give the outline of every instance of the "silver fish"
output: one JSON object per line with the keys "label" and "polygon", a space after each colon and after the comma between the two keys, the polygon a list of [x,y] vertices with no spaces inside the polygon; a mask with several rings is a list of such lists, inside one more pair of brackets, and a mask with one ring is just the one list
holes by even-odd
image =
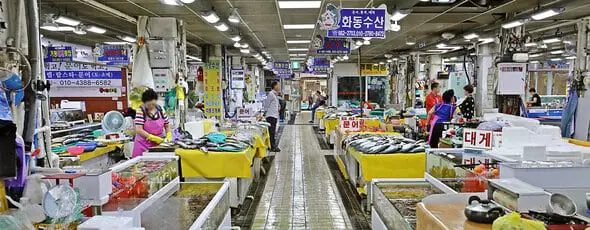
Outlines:
{"label": "silver fish", "polygon": [[415,144],[411,143],[406,143],[408,144],[404,144],[401,149],[400,152],[406,153],[415,147]]}

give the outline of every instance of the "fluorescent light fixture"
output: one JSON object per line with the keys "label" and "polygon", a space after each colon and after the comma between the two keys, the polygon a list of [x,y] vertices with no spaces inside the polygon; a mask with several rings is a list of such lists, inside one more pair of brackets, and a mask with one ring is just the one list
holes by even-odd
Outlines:
{"label": "fluorescent light fixture", "polygon": [[260,54],[256,53],[255,52],[252,56],[256,58],[261,58]]}
{"label": "fluorescent light fixture", "polygon": [[[46,29],[46,30],[55,31],[59,31],[63,32],[70,31],[74,31],[75,29],[74,27],[66,26],[58,26],[57,28],[53,27],[50,27],[50,29]],[[43,27],[42,29],[44,29]]]}
{"label": "fluorescent light fixture", "polygon": [[240,49],[240,52],[246,54],[248,54],[250,52],[248,48],[244,48],[246,49]]}
{"label": "fluorescent light fixture", "polygon": [[474,53],[470,53],[469,55],[472,56],[476,56],[478,54]]}
{"label": "fluorescent light fixture", "polygon": [[542,56],[542,54],[536,53],[538,54],[532,54],[528,56],[531,58],[533,58]]}
{"label": "fluorescent light fixture", "polygon": [[560,61],[563,59],[559,58],[552,58],[549,60],[554,61]]}
{"label": "fluorescent light fixture", "polygon": [[537,60],[536,60],[530,61],[531,64],[537,64],[541,62]]}
{"label": "fluorescent light fixture", "polygon": [[520,26],[524,24],[524,20],[515,20],[517,21],[513,21],[508,23],[502,24],[502,28],[507,29],[508,29]]}
{"label": "fluorescent light fixture", "polygon": [[394,61],[390,59],[389,60],[388,58],[387,63],[392,63]]}
{"label": "fluorescent light fixture", "polygon": [[315,24],[286,24],[282,26],[284,27],[282,28],[287,29],[313,29],[315,28]]}
{"label": "fluorescent light fixture", "polygon": [[493,38],[481,38],[477,40],[480,42],[482,43],[480,44],[487,44],[493,42],[494,42],[495,39]]}
{"label": "fluorescent light fixture", "polygon": [[106,44],[111,45],[123,45],[128,44],[128,42],[118,41],[111,41],[107,42],[103,42]]}
{"label": "fluorescent light fixture", "polygon": [[447,50],[435,49],[430,49],[432,50],[427,50],[427,52],[439,52],[444,53],[442,52],[447,52]]}
{"label": "fluorescent light fixture", "polygon": [[394,61],[398,61],[400,59],[396,58],[391,59]]}
{"label": "fluorescent light fixture", "polygon": [[86,29],[86,30],[90,32],[101,34],[105,33],[106,31],[107,30],[99,27],[93,26],[91,26]]}
{"label": "fluorescent light fixture", "polygon": [[312,42],[309,40],[287,40],[287,44],[306,44]]}
{"label": "fluorescent light fixture", "polygon": [[313,9],[320,8],[321,6],[322,1],[278,1],[279,8],[284,9]]}
{"label": "fluorescent light fixture", "polygon": [[377,63],[372,64],[375,66],[376,66],[380,65]]}
{"label": "fluorescent light fixture", "polygon": [[125,36],[120,39],[123,40],[127,42],[133,43],[137,41],[137,39],[129,36]]}
{"label": "fluorescent light fixture", "polygon": [[358,46],[362,46],[363,45],[363,41],[362,40],[358,40],[354,43]]}
{"label": "fluorescent light fixture", "polygon": [[538,12],[530,16],[534,20],[540,20],[554,16],[564,12],[565,8],[552,8],[554,9],[550,9]]}
{"label": "fluorescent light fixture", "polygon": [[236,35],[232,37],[231,40],[237,42],[241,40],[241,36],[240,35]]}
{"label": "fluorescent light fixture", "polygon": [[241,46],[241,48],[242,48],[244,49],[249,48],[249,44],[245,43],[244,42]]}
{"label": "fluorescent light fixture", "polygon": [[442,43],[438,44],[435,46],[440,49],[445,48],[446,48],[446,44]]}
{"label": "fluorescent light fixture", "polygon": [[228,21],[231,23],[237,24],[241,22],[240,17],[237,11],[238,10],[234,8],[231,13],[229,17],[228,16]]}
{"label": "fluorescent light fixture", "polygon": [[554,50],[556,51],[552,51],[549,53],[554,54],[562,54],[565,52],[562,50]]}
{"label": "fluorescent light fixture", "polygon": [[449,62],[451,60],[447,58],[446,58],[442,60],[445,62]]}
{"label": "fluorescent light fixture", "polygon": [[409,10],[396,10],[392,15],[390,18],[391,21],[399,21],[404,18],[409,14]]}
{"label": "fluorescent light fixture", "polygon": [[262,51],[261,53],[266,55],[267,54],[269,53],[266,51]]}
{"label": "fluorescent light fixture", "polygon": [[454,61],[459,59],[456,57],[453,57],[449,58],[449,59]]}
{"label": "fluorescent light fixture", "polygon": [[288,51],[308,51],[308,49],[306,48],[292,48],[288,49]]}
{"label": "fluorescent light fixture", "polygon": [[62,16],[60,16],[55,19],[56,24],[57,23],[64,24],[70,26],[78,26],[81,22],[77,20]]}
{"label": "fluorescent light fixture", "polygon": [[470,33],[472,34],[465,35],[464,38],[468,40],[474,39],[479,37],[480,36],[474,33]]}
{"label": "fluorescent light fixture", "polygon": [[542,44],[537,48],[543,49],[547,49],[548,48],[547,44]]}
{"label": "fluorescent light fixture", "polygon": [[384,65],[385,63],[386,62],[381,62],[383,61],[379,62],[380,65]]}
{"label": "fluorescent light fixture", "polygon": [[554,43],[559,42],[562,40],[559,38],[547,38],[549,39],[544,39],[542,42],[546,44]]}
{"label": "fluorescent light fixture", "polygon": [[76,27],[73,32],[76,34],[80,35],[84,35],[87,34],[86,30],[82,29],[83,28]]}
{"label": "fluorescent light fixture", "polygon": [[292,53],[294,54],[289,54],[289,56],[295,57],[299,55],[297,54]]}
{"label": "fluorescent light fixture", "polygon": [[537,46],[537,43],[535,42],[528,42],[530,43],[525,43],[524,46],[527,47],[532,47]]}
{"label": "fluorescent light fixture", "polygon": [[226,24],[222,22],[223,23],[220,23],[216,25],[215,26],[216,29],[220,31],[227,31],[229,28]]}
{"label": "fluorescent light fixture", "polygon": [[242,45],[238,42],[235,42],[234,45],[235,48],[240,48],[241,46]]}
{"label": "fluorescent light fixture", "polygon": [[576,56],[569,56],[565,57],[565,59],[571,60],[576,59]]}
{"label": "fluorescent light fixture", "polygon": [[205,12],[202,17],[208,22],[211,23],[217,23],[220,19],[214,11],[208,11],[210,12]]}
{"label": "fluorescent light fixture", "polygon": [[186,57],[188,59],[199,61],[202,61],[202,59],[197,57],[193,56],[187,54]]}
{"label": "fluorescent light fixture", "polygon": [[189,4],[195,2],[195,0],[180,0],[181,2],[185,4]]}
{"label": "fluorescent light fixture", "polygon": [[178,2],[175,0],[160,0],[161,2],[162,3],[168,5],[173,5],[175,6],[180,5],[179,2]]}
{"label": "fluorescent light fixture", "polygon": [[414,45],[417,43],[412,41],[408,41],[407,40],[406,45]]}
{"label": "fluorescent light fixture", "polygon": [[344,55],[346,56],[343,56],[343,60],[349,60],[349,56],[348,55]]}
{"label": "fluorescent light fixture", "polygon": [[370,45],[371,44],[370,40],[364,40],[363,43],[363,45]]}

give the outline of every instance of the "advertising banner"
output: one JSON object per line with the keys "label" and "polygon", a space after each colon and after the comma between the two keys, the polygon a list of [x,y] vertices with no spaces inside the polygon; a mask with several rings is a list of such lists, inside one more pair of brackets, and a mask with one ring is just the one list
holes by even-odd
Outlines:
{"label": "advertising banner", "polygon": [[204,91],[205,115],[209,117],[215,117],[218,119],[222,119],[223,107],[222,94],[220,69],[221,67],[221,60],[210,60],[204,68]]}
{"label": "advertising banner", "polygon": [[364,76],[387,75],[389,74],[386,64],[372,64],[366,63],[368,64],[361,64],[361,74]]}
{"label": "advertising banner", "polygon": [[71,46],[67,46],[57,47],[49,46],[51,47],[47,47],[47,54],[44,60],[46,62],[72,62],[73,56],[73,51]]}
{"label": "advertising banner", "polygon": [[244,89],[246,86],[245,71],[243,68],[239,67],[232,67],[231,72],[231,88],[238,89]]}
{"label": "advertising banner", "polygon": [[52,85],[48,94],[52,97],[120,97],[123,84],[122,81],[122,72],[121,68],[89,64],[57,62],[45,62],[45,74],[47,81]]}
{"label": "advertising banner", "polygon": [[350,43],[348,39],[342,38],[333,38],[325,37],[322,46],[322,48],[317,50],[317,54],[324,55],[336,55],[349,54],[350,52]]}
{"label": "advertising banner", "polygon": [[273,71],[277,77],[278,79],[291,78],[292,74],[292,73],[289,62],[273,62]]}
{"label": "advertising banner", "polygon": [[98,61],[105,62],[110,65],[119,64],[129,64],[129,57],[128,52],[127,45],[109,45],[97,44],[96,48],[98,52]]}
{"label": "advertising banner", "polygon": [[377,38],[384,39],[386,36],[385,29],[386,31],[386,9],[349,8],[341,8],[339,17],[338,28],[334,29],[328,30],[328,37],[341,38]]}

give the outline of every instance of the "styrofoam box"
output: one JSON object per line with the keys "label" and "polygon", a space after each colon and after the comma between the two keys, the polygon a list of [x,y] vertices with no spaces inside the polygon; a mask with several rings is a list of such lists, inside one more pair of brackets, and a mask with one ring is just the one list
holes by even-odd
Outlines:
{"label": "styrofoam box", "polygon": [[132,228],[133,218],[129,217],[117,216],[102,216],[98,215],[100,216],[95,216],[84,222],[77,227],[78,230],[96,230],[127,229]]}
{"label": "styrofoam box", "polygon": [[536,168],[530,167],[520,167],[520,164],[508,163],[500,163],[500,178],[515,178],[532,185],[546,189],[549,188],[590,188],[590,180],[584,179],[584,175],[590,175],[590,166],[560,167],[540,167]]}
{"label": "styrofoam box", "polygon": [[81,199],[92,200],[92,205],[96,205],[98,206],[106,204],[108,202],[109,196],[112,192],[112,179],[111,174],[112,171],[109,170],[99,175],[86,175],[78,178],[74,180],[74,187],[78,188],[80,192]]}
{"label": "styrofoam box", "polygon": [[526,146],[522,146],[523,150],[522,155],[522,160],[525,161],[545,161],[547,157],[546,146],[542,145],[524,145]]}

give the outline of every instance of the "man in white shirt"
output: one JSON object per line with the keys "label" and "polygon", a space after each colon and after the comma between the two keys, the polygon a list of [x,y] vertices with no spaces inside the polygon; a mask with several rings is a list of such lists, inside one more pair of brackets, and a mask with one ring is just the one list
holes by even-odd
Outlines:
{"label": "man in white shirt", "polygon": [[272,90],[267,93],[267,97],[263,102],[263,106],[265,113],[266,121],[270,123],[269,131],[271,144],[271,151],[276,152],[281,152],[277,145],[275,141],[276,130],[279,117],[279,109],[280,107],[278,95],[280,91],[280,87],[278,82],[272,82],[271,85]]}

